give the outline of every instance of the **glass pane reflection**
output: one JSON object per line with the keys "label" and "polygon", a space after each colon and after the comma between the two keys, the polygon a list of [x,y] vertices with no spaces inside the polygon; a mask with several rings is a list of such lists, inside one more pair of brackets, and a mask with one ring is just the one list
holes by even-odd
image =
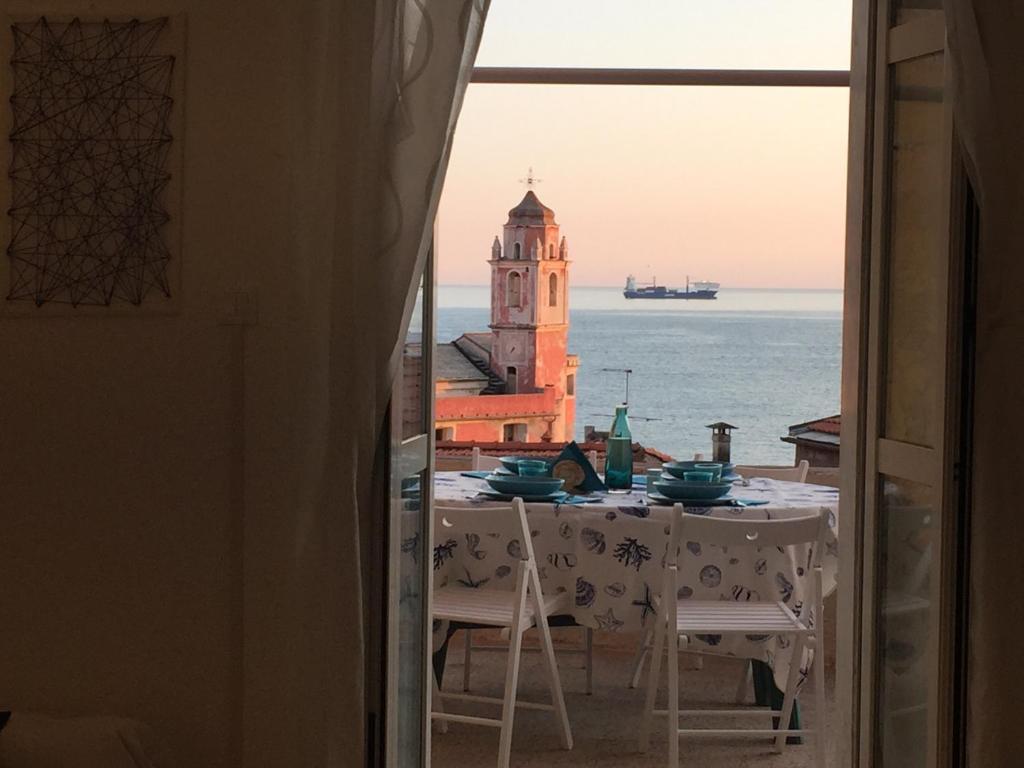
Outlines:
{"label": "glass pane reflection", "polygon": [[882,765],[903,768],[925,767],[928,757],[929,726],[934,720],[934,696],[930,683],[934,677],[938,610],[933,610],[932,591],[937,584],[939,522],[930,487],[902,479],[884,477],[882,481],[878,541],[879,559],[877,601],[879,607],[876,709],[879,757]]}
{"label": "glass pane reflection", "polygon": [[397,705],[398,742],[397,765],[410,767],[422,765],[423,682],[425,673],[423,569],[422,562],[424,523],[421,496],[425,473],[401,478],[401,510],[399,516],[401,557],[398,558],[398,660],[398,698]]}

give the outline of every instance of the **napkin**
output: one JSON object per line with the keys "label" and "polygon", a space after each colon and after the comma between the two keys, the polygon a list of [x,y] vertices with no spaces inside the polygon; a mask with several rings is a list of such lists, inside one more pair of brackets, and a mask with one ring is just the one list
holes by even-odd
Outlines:
{"label": "napkin", "polygon": [[572,440],[550,464],[552,476],[566,479],[565,490],[569,491],[590,492],[607,490],[594,468],[576,442]]}

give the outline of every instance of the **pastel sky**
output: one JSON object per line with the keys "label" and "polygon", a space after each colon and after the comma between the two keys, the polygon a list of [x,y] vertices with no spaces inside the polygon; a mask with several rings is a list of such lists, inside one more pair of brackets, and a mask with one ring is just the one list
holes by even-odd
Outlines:
{"label": "pastel sky", "polygon": [[[848,92],[845,88],[774,88],[470,85],[460,119],[439,213],[439,281],[443,284],[487,284],[490,244],[526,188],[520,182],[531,166],[542,181],[534,191],[553,210],[571,249],[574,284],[621,286],[627,273],[675,286],[690,278],[717,280],[725,287],[834,288],[842,287]],[[847,69],[850,57],[850,0],[617,0],[493,0],[477,65],[524,66]]]}

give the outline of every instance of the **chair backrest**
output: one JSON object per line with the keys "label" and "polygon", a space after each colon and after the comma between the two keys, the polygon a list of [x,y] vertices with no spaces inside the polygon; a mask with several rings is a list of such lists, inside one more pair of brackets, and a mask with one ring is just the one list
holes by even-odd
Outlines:
{"label": "chair backrest", "polygon": [[524,505],[520,498],[514,498],[510,505],[492,506],[449,507],[434,505],[435,530],[448,529],[455,533],[478,532],[493,534],[507,543],[518,539],[520,556],[523,561],[536,565],[536,561]]}
{"label": "chair backrest", "polygon": [[480,447],[474,447],[472,454],[472,470],[494,470],[502,467],[500,460],[496,457],[481,454]]}
{"label": "chair backrest", "polygon": [[758,477],[779,480],[805,483],[809,468],[808,460],[801,460],[795,467],[746,466],[740,465],[735,466],[734,471],[745,478]]}
{"label": "chair backrest", "polygon": [[807,544],[812,544],[812,553],[808,563],[813,569],[820,564],[820,557],[828,530],[828,510],[824,509],[812,515],[786,519],[767,520],[711,517],[687,514],[681,503],[673,506],[673,515],[670,533],[670,543],[666,564],[672,566],[677,565],[681,546],[685,541],[694,541],[709,545],[759,547],[780,547]]}

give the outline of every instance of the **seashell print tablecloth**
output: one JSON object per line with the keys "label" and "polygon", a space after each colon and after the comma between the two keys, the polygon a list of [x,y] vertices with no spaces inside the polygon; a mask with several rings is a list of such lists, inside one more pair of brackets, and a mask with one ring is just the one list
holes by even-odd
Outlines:
{"label": "seashell print tablecloth", "polygon": [[[662,560],[667,546],[671,507],[649,505],[641,489],[623,495],[601,494],[600,502],[584,504],[527,503],[526,509],[544,593],[569,592],[575,623],[608,632],[641,631],[653,627],[662,576]],[[800,617],[810,594],[809,548],[717,547],[689,541],[681,559],[679,599],[750,601],[782,600]],[[512,589],[514,571],[522,543],[493,531],[454,530],[435,525],[433,558],[435,587],[450,584],[486,589]],[[687,508],[687,512],[734,518],[769,519],[802,516],[828,508],[831,534],[822,555],[825,595],[835,589],[838,560],[838,491],[831,487],[755,478],[745,487],[737,486],[732,495],[745,499],[768,501],[764,506]],[[778,687],[784,688],[789,666],[788,638],[750,634],[742,637],[709,634],[692,637],[693,649],[761,660],[771,665]],[[487,485],[481,480],[453,472],[435,474],[435,503],[445,506],[475,506],[495,503],[477,495]],[[814,652],[807,650],[800,666],[804,677]],[[805,616],[812,623],[819,617]]]}

